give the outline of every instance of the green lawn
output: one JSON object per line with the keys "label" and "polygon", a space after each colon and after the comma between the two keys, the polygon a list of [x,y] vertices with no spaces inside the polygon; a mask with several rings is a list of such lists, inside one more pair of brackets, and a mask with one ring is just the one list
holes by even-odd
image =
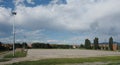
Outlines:
{"label": "green lawn", "polygon": [[15,54],[15,55],[14,57],[12,53],[10,54],[5,55],[4,58],[12,58],[25,57],[27,54],[27,52],[16,51]]}
{"label": "green lawn", "polygon": [[4,52],[6,51],[0,51],[0,53]]}
{"label": "green lawn", "polygon": [[16,51],[15,54],[15,55],[14,57],[12,53],[11,53],[4,56],[4,58],[2,58],[1,57],[0,62],[10,61],[12,57],[13,58],[24,57],[27,55],[27,52]]}
{"label": "green lawn", "polygon": [[5,53],[9,51],[0,51],[0,55]]}
{"label": "green lawn", "polygon": [[120,56],[109,56],[105,57],[98,57],[84,58],[61,58],[51,59],[47,59],[35,61],[29,61],[19,62],[11,64],[8,65],[55,65],[62,64],[60,65],[65,64],[71,64],[78,63],[91,62],[105,62],[112,61],[112,62],[120,60]]}
{"label": "green lawn", "polygon": [[117,62],[113,62],[106,65],[120,65],[120,61],[115,61]]}

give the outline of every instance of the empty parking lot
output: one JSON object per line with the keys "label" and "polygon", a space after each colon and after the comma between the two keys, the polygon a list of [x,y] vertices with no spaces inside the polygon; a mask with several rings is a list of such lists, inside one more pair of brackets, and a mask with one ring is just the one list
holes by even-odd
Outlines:
{"label": "empty parking lot", "polygon": [[120,52],[112,51],[108,51],[94,50],[87,50],[73,49],[29,49],[28,52],[27,58],[32,59],[30,60],[39,59],[54,58],[73,58],[88,57],[92,57],[105,56],[109,56],[120,55]]}
{"label": "empty parking lot", "polygon": [[55,58],[75,58],[88,57],[92,57],[107,56],[114,56],[118,55],[116,56],[120,55],[120,52],[114,51],[107,51],[93,50],[88,50],[74,49],[29,49],[28,52],[27,57],[21,58],[15,58],[10,61],[6,62],[1,62],[0,65],[8,64],[16,62],[25,61],[38,60],[42,59]]}

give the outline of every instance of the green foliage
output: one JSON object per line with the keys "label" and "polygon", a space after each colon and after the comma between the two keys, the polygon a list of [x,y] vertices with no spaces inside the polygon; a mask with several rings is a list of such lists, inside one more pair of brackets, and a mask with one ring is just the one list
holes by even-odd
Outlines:
{"label": "green foliage", "polygon": [[81,43],[80,48],[84,48],[84,45],[82,44]]}
{"label": "green foliage", "polygon": [[32,46],[32,48],[40,48],[44,49],[42,48],[47,49],[67,49],[72,48],[72,45],[63,45],[55,44],[51,44],[51,45],[47,43],[48,44],[44,43],[33,43]]}
{"label": "green foliage", "polygon": [[120,61],[116,61],[118,62],[113,62],[106,65],[120,65]]}
{"label": "green foliage", "polygon": [[11,64],[7,64],[10,65],[51,65],[64,64],[69,64],[78,63],[91,62],[101,62],[114,61],[120,60],[120,56],[108,56],[106,57],[97,57],[83,58],[61,58],[51,59],[47,59],[35,61],[27,61],[19,62]]}
{"label": "green foliage", "polygon": [[5,46],[0,46],[0,51],[7,51],[9,49],[5,47],[3,47]]}
{"label": "green foliage", "polygon": [[55,49],[68,49],[72,48],[72,45],[62,45],[56,44],[52,44],[51,47]]}
{"label": "green foliage", "polygon": [[99,44],[99,39],[96,37],[95,36],[94,43],[94,49],[99,49],[99,45],[98,42]]}
{"label": "green foliage", "polygon": [[32,46],[32,48],[50,48],[52,47],[48,44],[42,43],[33,43]]}
{"label": "green foliage", "polygon": [[26,42],[23,42],[22,45],[23,48],[28,48],[28,46]]}
{"label": "green foliage", "polygon": [[[12,45],[11,44],[4,44],[2,42],[0,42],[0,51],[8,51],[8,50],[12,50]],[[25,45],[25,48],[27,48],[28,46],[27,46],[27,43],[23,43],[23,44],[20,43],[15,43],[15,48],[23,48],[23,46]],[[23,44],[25,44],[23,45]]]}
{"label": "green foliage", "polygon": [[87,49],[91,49],[91,43],[89,39],[85,39],[85,48]]}
{"label": "green foliage", "polygon": [[113,38],[111,36],[109,39],[109,46],[110,50],[113,50]]}
{"label": "green foliage", "polygon": [[17,51],[16,53],[15,51],[15,55],[14,57],[12,53],[11,53],[4,56],[4,58],[12,58],[25,57],[27,55],[27,51],[25,52]]}
{"label": "green foliage", "polygon": [[21,43],[23,44],[19,43],[15,43],[15,48],[24,48],[22,47],[27,48],[28,48],[28,46],[26,42]]}
{"label": "green foliage", "polygon": [[4,51],[8,50],[9,49],[1,45],[4,43],[0,42],[0,52],[3,51]]}
{"label": "green foliage", "polygon": [[15,48],[22,48],[22,44],[18,43],[15,43]]}

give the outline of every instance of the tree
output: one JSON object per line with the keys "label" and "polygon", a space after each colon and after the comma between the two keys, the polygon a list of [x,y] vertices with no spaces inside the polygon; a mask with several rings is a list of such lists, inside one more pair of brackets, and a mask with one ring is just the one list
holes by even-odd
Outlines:
{"label": "tree", "polygon": [[111,36],[109,39],[109,49],[112,50],[113,50],[113,38]]}
{"label": "tree", "polygon": [[91,49],[91,43],[89,39],[85,39],[85,48],[87,49]]}
{"label": "tree", "polygon": [[4,43],[0,42],[0,51],[4,51],[8,49],[7,48],[1,45]]}
{"label": "tree", "polygon": [[0,41],[0,46],[1,48],[2,44]]}
{"label": "tree", "polygon": [[53,48],[49,45],[51,44],[46,43],[42,43],[36,42],[38,43],[32,43],[32,48]]}
{"label": "tree", "polygon": [[94,49],[99,49],[99,45],[98,42],[99,44],[99,39],[96,37],[95,36],[94,43]]}
{"label": "tree", "polygon": [[23,41],[22,46],[24,49],[27,48],[28,48],[28,46],[26,42],[24,42]]}
{"label": "tree", "polygon": [[84,45],[82,44],[81,43],[80,48],[84,48]]}
{"label": "tree", "polygon": [[15,43],[15,48],[22,48],[22,45],[19,43]]}

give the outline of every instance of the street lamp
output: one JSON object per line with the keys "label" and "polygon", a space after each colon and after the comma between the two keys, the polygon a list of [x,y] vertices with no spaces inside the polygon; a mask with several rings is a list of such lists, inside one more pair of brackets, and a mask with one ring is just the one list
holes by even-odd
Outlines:
{"label": "street lamp", "polygon": [[15,16],[17,13],[16,12],[12,12],[13,17],[14,15],[13,27],[13,56],[15,56]]}

